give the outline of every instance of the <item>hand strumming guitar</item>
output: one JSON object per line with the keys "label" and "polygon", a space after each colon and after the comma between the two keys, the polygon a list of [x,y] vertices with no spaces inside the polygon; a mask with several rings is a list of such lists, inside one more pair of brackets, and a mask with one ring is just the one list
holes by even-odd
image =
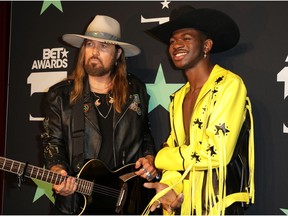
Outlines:
{"label": "hand strumming guitar", "polygon": [[[136,171],[135,173],[136,175],[141,176],[141,177],[146,179],[149,181],[153,180],[156,176],[157,179],[159,179],[159,173],[157,169],[155,168],[154,163],[154,156],[150,155],[149,155],[140,158],[136,161],[135,168],[140,170]],[[140,169],[138,168],[142,168]]]}

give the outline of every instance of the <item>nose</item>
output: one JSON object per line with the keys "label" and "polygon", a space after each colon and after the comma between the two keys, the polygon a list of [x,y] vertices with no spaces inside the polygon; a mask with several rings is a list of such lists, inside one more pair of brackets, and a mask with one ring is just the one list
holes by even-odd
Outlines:
{"label": "nose", "polygon": [[182,40],[175,40],[170,46],[170,48],[172,48],[176,49],[184,46],[184,44]]}
{"label": "nose", "polygon": [[99,53],[99,51],[97,47],[95,46],[92,50],[92,54],[93,56],[97,56]]}

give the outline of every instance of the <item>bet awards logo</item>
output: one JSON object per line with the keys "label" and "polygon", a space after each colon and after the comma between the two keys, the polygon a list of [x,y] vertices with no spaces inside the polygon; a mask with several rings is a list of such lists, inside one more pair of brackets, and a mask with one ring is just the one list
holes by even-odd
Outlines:
{"label": "bet awards logo", "polygon": [[[67,76],[67,72],[66,70],[68,66],[68,55],[69,51],[62,47],[57,48],[53,48],[49,49],[47,48],[43,49],[42,54],[42,59],[38,60],[33,60],[30,74],[27,80],[27,84],[31,84],[30,91],[30,97],[32,97],[34,93],[44,93],[48,91],[49,87],[66,78]],[[43,117],[37,116],[37,114],[33,114],[29,113],[29,121],[42,121]]]}
{"label": "bet awards logo", "polygon": [[67,57],[68,51],[64,48],[53,48],[51,49],[43,49],[43,59],[39,60],[34,60],[31,69],[33,70],[38,69],[36,70],[43,69],[50,69],[67,68],[68,64],[67,63]]}

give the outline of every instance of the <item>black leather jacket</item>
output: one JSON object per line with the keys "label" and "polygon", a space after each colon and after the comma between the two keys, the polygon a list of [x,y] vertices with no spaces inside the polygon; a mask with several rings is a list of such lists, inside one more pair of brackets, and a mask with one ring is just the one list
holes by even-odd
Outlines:
{"label": "black leather jacket", "polygon": [[[140,157],[155,154],[154,145],[154,141],[151,135],[148,114],[148,105],[149,95],[147,94],[145,84],[134,76],[130,74],[127,75],[129,83],[129,94],[126,105],[122,109],[120,114],[115,112],[113,120],[113,147],[112,151],[115,163],[115,169],[121,167],[126,164],[134,162]],[[69,97],[70,93],[73,88],[73,80],[65,80],[51,87],[48,92],[45,107],[45,119],[43,123],[46,132],[42,134],[42,141],[44,149],[44,156],[47,169],[56,164],[60,164],[67,168],[69,175],[74,175],[79,169],[79,162],[75,163],[76,159],[72,149],[73,135],[73,107],[69,102]],[[94,108],[94,101],[91,101],[90,90],[87,79],[84,85],[84,99],[85,144],[93,142],[96,159],[101,145],[101,137],[96,112]]]}

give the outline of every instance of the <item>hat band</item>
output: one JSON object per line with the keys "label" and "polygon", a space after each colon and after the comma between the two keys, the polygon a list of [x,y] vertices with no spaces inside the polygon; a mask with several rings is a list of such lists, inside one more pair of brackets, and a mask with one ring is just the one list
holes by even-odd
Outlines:
{"label": "hat band", "polygon": [[110,40],[119,41],[119,38],[115,36],[108,33],[95,31],[90,31],[92,32],[86,32],[85,35],[88,36],[96,38]]}

